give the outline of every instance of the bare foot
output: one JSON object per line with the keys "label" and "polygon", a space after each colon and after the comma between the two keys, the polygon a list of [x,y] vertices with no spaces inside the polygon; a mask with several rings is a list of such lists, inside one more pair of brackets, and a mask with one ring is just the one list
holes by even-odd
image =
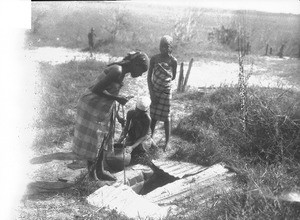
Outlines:
{"label": "bare foot", "polygon": [[169,143],[166,143],[163,148],[163,151],[166,152],[166,151],[169,147]]}
{"label": "bare foot", "polygon": [[156,148],[157,148],[157,144],[152,137],[150,138],[151,144],[151,148],[152,146]]}

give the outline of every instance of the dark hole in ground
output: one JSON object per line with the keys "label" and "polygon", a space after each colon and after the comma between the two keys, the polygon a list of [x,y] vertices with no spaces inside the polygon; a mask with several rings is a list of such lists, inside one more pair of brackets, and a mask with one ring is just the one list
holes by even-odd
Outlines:
{"label": "dark hole in ground", "polygon": [[[131,185],[135,192],[140,195],[145,195],[154,190],[167,184],[179,179],[165,172],[154,164],[152,162],[148,154],[144,154],[143,151],[137,153],[135,156],[130,154],[125,156],[123,161],[123,152],[124,146],[121,144],[115,144],[114,147],[115,153],[110,155],[106,155],[106,162],[109,168],[113,172],[118,172],[123,170],[124,166],[131,165],[140,164],[145,165],[149,167],[153,170],[153,174],[150,177],[145,175],[140,175],[136,176],[135,180],[135,184]],[[143,182],[142,188],[140,188],[137,185],[141,184]]]}
{"label": "dark hole in ground", "polygon": [[170,175],[162,170],[156,167],[150,167],[153,169],[154,173],[144,184],[143,188],[141,190],[138,194],[141,195],[145,195],[152,191],[169,183],[171,183],[178,179],[180,179]]}

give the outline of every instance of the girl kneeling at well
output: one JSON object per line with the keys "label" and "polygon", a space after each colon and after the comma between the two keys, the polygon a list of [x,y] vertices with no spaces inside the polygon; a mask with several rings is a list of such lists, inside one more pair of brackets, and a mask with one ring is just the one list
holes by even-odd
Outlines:
{"label": "girl kneeling at well", "polygon": [[154,144],[151,138],[151,131],[150,127],[151,123],[151,119],[149,114],[149,110],[151,102],[150,98],[146,97],[140,97],[137,101],[136,108],[128,111],[127,113],[125,126],[119,139],[118,143],[122,143],[126,137],[125,144],[126,148],[125,149],[126,153],[131,153],[131,165],[139,163],[147,165],[151,165],[149,163],[150,160],[146,149],[148,148],[146,145],[150,146],[150,144]]}

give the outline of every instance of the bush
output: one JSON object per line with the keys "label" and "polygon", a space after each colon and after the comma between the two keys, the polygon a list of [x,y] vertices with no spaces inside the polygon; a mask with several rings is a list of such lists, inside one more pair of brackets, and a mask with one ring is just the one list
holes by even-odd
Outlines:
{"label": "bush", "polygon": [[[192,162],[206,166],[210,166],[219,162],[222,160],[222,155],[226,152],[226,147],[222,147],[218,138],[218,134],[212,130],[208,129],[208,130],[203,129],[199,132],[201,135],[201,137],[197,136],[195,143],[189,144],[191,143],[181,143],[181,146],[185,147],[179,147],[175,153],[169,158],[172,159],[181,161]],[[177,132],[181,133],[177,130]]]}
{"label": "bush", "polygon": [[295,120],[290,119],[297,109],[293,109],[293,105],[298,101],[298,92],[286,91],[281,89],[261,88],[253,87],[249,89],[248,94],[247,117],[246,132],[243,132],[243,124],[240,113],[240,104],[237,88],[223,87],[199,99],[198,102],[203,104],[203,106],[197,107],[192,114],[182,119],[174,130],[174,134],[179,135],[186,140],[199,144],[204,138],[208,138],[213,133],[213,139],[217,142],[219,146],[228,146],[242,157],[249,157],[251,162],[257,162],[262,161],[270,163],[283,160],[285,158],[292,160],[300,160],[300,150],[298,147],[300,143],[299,133],[300,131],[300,126]]}
{"label": "bush", "polygon": [[249,87],[247,91],[246,114],[246,130],[244,131],[239,93],[238,88],[225,86],[201,96],[197,93],[181,95],[175,98],[184,100],[188,97],[195,103],[193,113],[180,120],[173,132],[188,143],[178,145],[175,153],[172,158],[196,163],[207,166],[223,161],[229,170],[236,173],[234,180],[234,190],[212,197],[205,208],[201,208],[191,205],[188,213],[195,213],[190,217],[196,219],[201,215],[201,219],[293,219],[300,214],[299,204],[278,199],[282,193],[299,189],[300,183],[300,127],[298,114],[300,105],[299,92],[274,88]]}

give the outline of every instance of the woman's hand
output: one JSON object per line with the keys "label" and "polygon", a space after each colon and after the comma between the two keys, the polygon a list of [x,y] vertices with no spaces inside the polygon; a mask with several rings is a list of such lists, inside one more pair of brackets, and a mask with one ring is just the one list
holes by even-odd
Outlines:
{"label": "woman's hand", "polygon": [[124,139],[125,137],[126,136],[122,135],[118,138],[120,139],[116,142],[120,144]]}
{"label": "woman's hand", "polygon": [[133,152],[133,147],[132,146],[128,146],[125,148],[125,152],[129,154],[131,154],[132,150]]}
{"label": "woman's hand", "polygon": [[125,105],[129,100],[127,98],[123,97],[119,96],[121,97],[117,97],[119,98],[115,101],[118,101],[121,105]]}

